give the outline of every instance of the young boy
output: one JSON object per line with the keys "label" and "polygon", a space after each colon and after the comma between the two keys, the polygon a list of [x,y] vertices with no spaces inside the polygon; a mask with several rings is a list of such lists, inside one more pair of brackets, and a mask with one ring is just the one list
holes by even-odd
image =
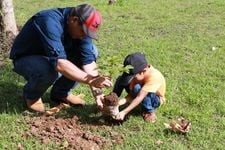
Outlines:
{"label": "young boy", "polygon": [[143,117],[145,121],[153,122],[157,121],[156,120],[155,108],[159,107],[165,100],[165,96],[166,84],[165,79],[161,73],[161,72],[154,68],[152,65],[148,64],[145,58],[144,54],[140,53],[141,52],[137,52],[129,55],[125,58],[124,63],[124,67],[128,66],[126,65],[131,65],[133,68],[129,70],[129,73],[125,73],[125,72],[120,76],[117,78],[113,91],[114,92],[119,96],[120,96],[124,88],[126,90],[128,94],[125,98],[120,100],[120,105],[124,104],[128,102],[130,103],[126,108],[121,111],[116,115],[115,119],[119,120],[123,120],[125,116],[126,115],[137,106],[141,103],[141,107],[143,112]]}

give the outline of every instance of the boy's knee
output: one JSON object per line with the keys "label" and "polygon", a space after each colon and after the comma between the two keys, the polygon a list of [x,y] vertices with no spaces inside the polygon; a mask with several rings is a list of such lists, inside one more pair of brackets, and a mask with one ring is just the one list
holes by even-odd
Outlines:
{"label": "boy's knee", "polygon": [[133,89],[134,96],[135,95],[137,95],[141,89],[141,85],[140,84],[136,84]]}
{"label": "boy's knee", "polygon": [[152,105],[155,109],[156,108],[160,106],[160,97],[158,96],[154,93],[149,93],[148,96],[151,100]]}

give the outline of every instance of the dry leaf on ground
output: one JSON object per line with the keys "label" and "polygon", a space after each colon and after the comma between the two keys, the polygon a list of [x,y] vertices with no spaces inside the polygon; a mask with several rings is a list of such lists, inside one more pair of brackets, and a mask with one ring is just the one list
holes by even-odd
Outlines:
{"label": "dry leaf on ground", "polygon": [[168,124],[169,123],[164,123],[165,127],[174,131],[174,132],[185,133],[189,132],[191,127],[191,122],[190,122],[182,117],[181,117],[176,120],[178,121],[172,121],[172,122]]}

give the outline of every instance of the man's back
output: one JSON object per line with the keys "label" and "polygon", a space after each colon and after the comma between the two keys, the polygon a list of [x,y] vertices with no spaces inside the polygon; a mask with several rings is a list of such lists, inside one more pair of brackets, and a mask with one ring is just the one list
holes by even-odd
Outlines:
{"label": "man's back", "polygon": [[[64,27],[71,8],[67,7],[69,8],[61,8],[45,10],[38,13],[31,17],[24,26],[16,38],[11,50],[10,57],[11,59],[15,59],[28,55],[40,55],[49,56],[55,55],[55,49],[59,49],[59,51],[64,51],[64,48],[62,42],[63,42],[64,32]],[[64,55],[66,54],[62,54],[60,55]]]}

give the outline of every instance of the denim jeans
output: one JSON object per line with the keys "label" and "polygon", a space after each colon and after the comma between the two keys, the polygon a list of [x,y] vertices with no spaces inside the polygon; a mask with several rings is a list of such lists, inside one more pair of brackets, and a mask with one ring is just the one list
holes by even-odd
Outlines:
{"label": "denim jeans", "polygon": [[24,77],[27,82],[24,87],[23,90],[23,97],[26,99],[37,99],[41,97],[44,93],[56,80],[59,76],[57,71],[55,71],[55,70],[50,63],[48,58],[43,56],[37,55],[33,55],[29,56],[25,56],[15,60],[14,63],[14,71],[20,75]]}
{"label": "denim jeans", "polygon": [[[154,93],[149,92],[145,98],[143,100],[141,104],[142,111],[145,112],[154,112],[155,108],[159,107],[160,105],[160,97],[158,96]],[[136,97],[140,90],[141,90],[141,86],[140,84],[136,84],[134,87],[133,91],[132,91],[133,93],[132,94]]]}
{"label": "denim jeans", "polygon": [[[14,71],[20,75],[24,77],[27,82],[24,87],[23,90],[23,97],[26,99],[37,99],[43,96],[43,95],[50,86],[53,85],[52,87],[51,94],[51,98],[56,100],[64,98],[68,95],[69,95],[70,90],[78,84],[78,83],[79,82],[68,79],[56,71],[51,64],[49,58],[44,56],[38,55],[32,55],[28,56],[24,56],[15,60],[14,61]],[[93,54],[97,56],[97,49],[93,44]],[[71,62],[75,64],[75,63],[72,59]]]}

